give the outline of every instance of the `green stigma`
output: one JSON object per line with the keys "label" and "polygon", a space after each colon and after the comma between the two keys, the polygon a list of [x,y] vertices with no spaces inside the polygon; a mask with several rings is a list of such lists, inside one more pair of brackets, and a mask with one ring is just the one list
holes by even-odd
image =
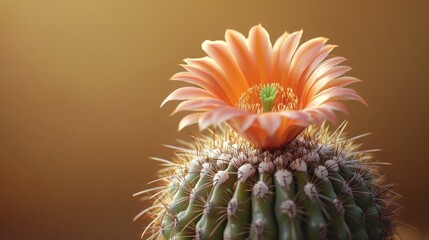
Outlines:
{"label": "green stigma", "polygon": [[275,84],[267,84],[266,86],[262,87],[262,89],[260,91],[260,98],[263,106],[263,110],[264,112],[268,112],[272,111],[272,110],[274,103],[275,98],[278,92],[276,87]]}

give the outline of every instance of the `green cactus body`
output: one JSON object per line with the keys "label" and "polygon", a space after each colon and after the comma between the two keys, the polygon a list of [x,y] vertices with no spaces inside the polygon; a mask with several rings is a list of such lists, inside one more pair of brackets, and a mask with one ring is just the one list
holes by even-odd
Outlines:
{"label": "green cactus body", "polygon": [[[309,127],[294,140],[283,148],[274,150],[264,150],[253,147],[250,143],[231,132],[226,130],[198,140],[191,148],[179,150],[176,161],[172,161],[163,172],[162,178],[166,185],[155,202],[155,210],[146,212],[154,219],[145,231],[145,239],[229,239],[234,240],[245,239],[266,240],[277,239],[285,240],[312,239],[338,239],[379,240],[392,238],[393,227],[391,198],[384,193],[388,192],[376,176],[374,164],[368,164],[368,153],[357,150],[357,145],[344,136],[341,130],[331,134],[323,127]],[[177,171],[177,163],[185,167],[184,171]]]}

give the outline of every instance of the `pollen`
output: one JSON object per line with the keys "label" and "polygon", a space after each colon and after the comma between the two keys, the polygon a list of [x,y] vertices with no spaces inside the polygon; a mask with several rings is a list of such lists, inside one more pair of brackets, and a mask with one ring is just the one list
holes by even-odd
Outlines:
{"label": "pollen", "polygon": [[276,112],[288,110],[296,110],[298,105],[298,99],[294,92],[290,87],[285,89],[277,83],[270,83],[268,84],[261,84],[255,85],[247,90],[248,91],[242,93],[236,105],[241,109],[248,111],[253,113],[260,114],[264,112]]}

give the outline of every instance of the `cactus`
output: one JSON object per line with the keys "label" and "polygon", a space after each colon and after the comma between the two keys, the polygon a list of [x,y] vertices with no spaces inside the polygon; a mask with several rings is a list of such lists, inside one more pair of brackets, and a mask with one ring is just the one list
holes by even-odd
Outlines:
{"label": "cactus", "polygon": [[391,185],[383,185],[377,171],[377,164],[371,160],[370,151],[359,150],[359,145],[343,133],[345,123],[332,134],[326,125],[309,127],[285,147],[274,150],[264,150],[256,148],[250,143],[233,132],[226,130],[215,132],[204,138],[198,138],[186,148],[176,148],[176,158],[172,161],[159,159],[165,165],[160,174],[161,185],[145,191],[151,199],[156,199],[152,208],[144,212],[154,219],[144,232],[149,239],[320,239],[390,239],[393,235],[395,209],[391,192]]}
{"label": "cactus", "polygon": [[327,38],[316,38],[299,45],[302,32],[285,33],[272,44],[268,32],[260,25],[251,28],[248,38],[233,30],[226,30],[225,41],[205,41],[201,46],[208,56],[203,58],[185,59],[185,71],[175,74],[171,79],[193,84],[198,87],[182,87],[172,92],[160,106],[172,100],[182,101],[173,112],[193,111],[179,122],[179,129],[198,122],[200,130],[220,126],[218,132],[211,129],[208,135],[195,137],[192,143],[182,142],[184,147],[176,147],[176,157],[172,160],[154,158],[162,162],[165,168],[161,170],[159,179],[153,182],[159,185],[136,194],[154,201],[153,206],[143,210],[137,217],[148,216],[152,219],[141,235],[150,239],[240,240],[245,239],[266,240],[335,239],[379,240],[395,238],[396,196],[391,185],[385,185],[377,171],[378,163],[371,160],[371,151],[359,150],[360,143],[354,143],[359,137],[350,138],[344,133],[345,123],[331,133],[325,121],[336,122],[335,112],[348,112],[341,101],[354,100],[366,104],[365,100],[355,91],[345,86],[361,80],[344,75],[350,68],[341,64],[345,59],[341,57],[326,58],[336,45],[326,44]]}

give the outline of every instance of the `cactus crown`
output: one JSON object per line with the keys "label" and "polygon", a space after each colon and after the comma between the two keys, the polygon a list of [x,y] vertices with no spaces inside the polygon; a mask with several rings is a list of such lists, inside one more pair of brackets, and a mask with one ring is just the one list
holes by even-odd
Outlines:
{"label": "cactus crown", "polygon": [[146,239],[337,239],[390,239],[393,235],[395,211],[394,198],[389,185],[383,185],[376,171],[377,165],[370,161],[371,157],[370,151],[359,150],[359,145],[343,133],[345,124],[331,134],[326,125],[309,127],[283,149],[271,150],[258,149],[235,133],[229,130],[214,132],[204,138],[196,138],[195,142],[176,149],[176,158],[172,160],[157,159],[166,167],[160,171],[160,179],[156,182],[157,186],[139,193],[154,201],[153,206],[143,211],[141,215],[149,216],[153,219],[143,233]]}

